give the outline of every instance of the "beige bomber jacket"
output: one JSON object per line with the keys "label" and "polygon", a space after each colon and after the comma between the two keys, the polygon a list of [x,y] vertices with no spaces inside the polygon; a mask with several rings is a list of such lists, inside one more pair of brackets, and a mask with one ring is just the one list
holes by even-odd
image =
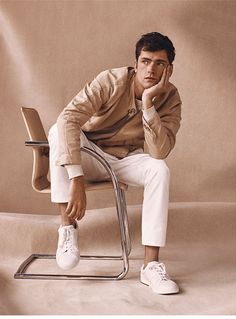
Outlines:
{"label": "beige bomber jacket", "polygon": [[58,117],[57,122],[60,145],[59,146],[59,155],[57,163],[59,165],[81,164],[80,147],[80,134],[81,130],[95,143],[106,152],[119,158],[125,157],[130,152],[143,147],[145,142],[147,151],[153,158],[162,159],[166,158],[175,145],[176,135],[180,126],[181,116],[181,100],[178,91],[174,85],[170,84],[169,89],[166,93],[157,98],[153,98],[153,104],[155,108],[156,112],[151,120],[146,121],[142,115],[142,111],[137,106],[135,102],[134,85],[134,77],[135,73],[133,67],[122,67],[101,72],[94,80],[86,85],[72,100],[65,108]]}

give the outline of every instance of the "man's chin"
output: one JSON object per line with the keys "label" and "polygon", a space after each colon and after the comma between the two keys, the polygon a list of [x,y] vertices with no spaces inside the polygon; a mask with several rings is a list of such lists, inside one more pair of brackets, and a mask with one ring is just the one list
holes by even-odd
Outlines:
{"label": "man's chin", "polygon": [[154,82],[150,83],[144,83],[143,85],[144,89],[147,89],[152,87],[157,84],[157,82]]}

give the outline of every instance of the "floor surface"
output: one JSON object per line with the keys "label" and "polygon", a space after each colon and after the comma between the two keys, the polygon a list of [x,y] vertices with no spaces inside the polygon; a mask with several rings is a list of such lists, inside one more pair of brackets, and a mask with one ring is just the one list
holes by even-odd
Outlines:
{"label": "floor surface", "polygon": [[[55,253],[57,241],[57,231],[60,221],[58,216],[17,214],[4,212],[0,213],[0,252],[1,256],[0,273],[0,315],[157,315],[236,315],[236,203],[170,203],[167,242],[166,247],[161,250],[161,261],[165,262],[168,272],[181,288],[180,294],[174,295],[158,295],[153,293],[150,288],[139,282],[139,273],[144,252],[140,237],[141,211],[141,206],[128,206],[129,219],[132,241],[132,252],[130,258],[130,269],[128,275],[121,281],[57,280],[50,280],[14,279],[13,277],[20,263],[32,253]],[[82,254],[99,253],[117,254],[120,250],[119,235],[114,208],[87,211],[86,216],[80,225],[80,245]],[[72,271],[63,271],[58,268],[54,260],[39,261],[33,263],[28,272],[37,271],[41,273],[103,273],[119,273],[122,267],[120,261],[83,261]]]}

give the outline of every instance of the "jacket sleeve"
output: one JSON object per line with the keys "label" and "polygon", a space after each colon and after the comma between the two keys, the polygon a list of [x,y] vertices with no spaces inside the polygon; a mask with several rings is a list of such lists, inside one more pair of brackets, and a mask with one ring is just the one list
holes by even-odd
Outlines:
{"label": "jacket sleeve", "polygon": [[57,120],[58,134],[60,143],[59,144],[59,152],[58,157],[57,164],[62,166],[67,165],[74,164],[81,165],[80,144],[80,140],[81,128],[89,119],[92,115],[96,113],[107,100],[108,98],[108,89],[103,78],[103,72],[92,81],[92,82],[87,84],[73,99],[64,109],[59,116]]}
{"label": "jacket sleeve", "polygon": [[174,91],[170,92],[163,106],[160,107],[160,112],[158,109],[150,121],[146,121],[143,116],[143,123],[145,140],[148,152],[153,158],[159,159],[163,159],[167,157],[170,152],[174,147],[176,139],[176,135],[178,131],[180,126],[181,116],[181,100],[178,92],[176,87]]}

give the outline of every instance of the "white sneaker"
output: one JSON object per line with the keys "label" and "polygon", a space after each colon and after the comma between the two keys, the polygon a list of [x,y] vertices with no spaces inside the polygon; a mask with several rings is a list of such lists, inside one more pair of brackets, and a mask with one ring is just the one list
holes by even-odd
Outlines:
{"label": "white sneaker", "polygon": [[72,225],[66,226],[61,226],[58,230],[59,235],[57,252],[56,253],[56,260],[59,267],[65,270],[71,269],[75,267],[78,263],[80,259],[78,243],[78,227],[76,223],[76,226]]}
{"label": "white sneaker", "polygon": [[170,279],[166,271],[165,266],[164,264],[156,261],[153,261],[148,263],[145,269],[143,265],[141,269],[140,280],[143,284],[149,285],[152,288],[153,292],[160,294],[172,294],[177,293],[179,292],[179,288],[175,282]]}

